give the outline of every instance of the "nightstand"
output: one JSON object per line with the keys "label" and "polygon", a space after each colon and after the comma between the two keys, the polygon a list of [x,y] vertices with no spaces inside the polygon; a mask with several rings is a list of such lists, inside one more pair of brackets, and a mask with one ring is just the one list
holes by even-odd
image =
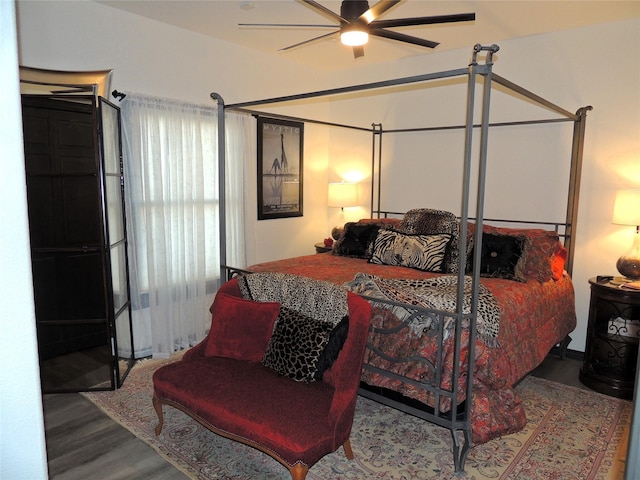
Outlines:
{"label": "nightstand", "polygon": [[585,355],[579,377],[581,382],[596,391],[620,398],[632,399],[633,395],[640,334],[640,291],[622,287],[607,280],[598,282],[596,277],[589,279],[591,294]]}
{"label": "nightstand", "polygon": [[325,246],[324,242],[318,242],[320,243],[316,243],[315,246],[316,253],[322,253],[331,252],[332,250],[332,246],[330,247]]}

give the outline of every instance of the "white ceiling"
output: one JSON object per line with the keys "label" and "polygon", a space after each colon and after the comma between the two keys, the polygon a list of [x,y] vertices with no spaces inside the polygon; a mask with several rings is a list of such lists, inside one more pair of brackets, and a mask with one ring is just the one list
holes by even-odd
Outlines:
{"label": "white ceiling", "polygon": [[[640,18],[640,0],[607,0],[601,1],[573,0],[567,1],[545,0],[530,1],[510,0],[465,1],[449,0],[442,1],[404,0],[383,15],[380,19],[388,19],[460,13],[476,13],[476,20],[471,22],[396,28],[400,32],[442,43],[434,50],[381,38],[373,37],[365,48],[365,56],[355,60],[350,48],[341,45],[337,35],[283,52],[277,51],[282,48],[330,32],[330,29],[307,28],[239,27],[238,23],[276,23],[321,24],[333,23],[298,0],[111,0],[98,3],[255,50],[285,57],[293,61],[328,70],[338,70],[360,65],[372,65],[416,55],[428,55],[445,50],[471,47],[477,43],[486,44],[499,43],[504,40],[616,21],[633,17]],[[340,1],[318,1],[334,12],[340,12]]]}

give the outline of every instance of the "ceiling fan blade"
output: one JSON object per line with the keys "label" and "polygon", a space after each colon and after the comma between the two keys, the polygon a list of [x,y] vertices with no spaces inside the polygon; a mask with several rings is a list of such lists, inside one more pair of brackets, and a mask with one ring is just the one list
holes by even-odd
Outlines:
{"label": "ceiling fan blade", "polygon": [[300,42],[283,48],[279,49],[279,51],[284,51],[292,49],[321,39],[329,37],[338,33],[339,33],[339,30],[335,30],[337,31],[332,32],[319,36]]}
{"label": "ceiling fan blade", "polygon": [[458,22],[471,21],[475,21],[475,13],[466,13],[464,14],[457,14],[434,16],[418,17],[398,19],[380,20],[372,22],[370,26],[378,28],[384,28],[410,26]]}
{"label": "ceiling fan blade", "polygon": [[349,21],[338,14],[325,7],[314,0],[302,0],[305,4],[314,9],[327,16],[333,20],[341,24],[345,23],[349,23]]}
{"label": "ceiling fan blade", "polygon": [[362,14],[358,19],[358,21],[368,24],[372,22],[378,17],[383,14],[402,0],[381,0]]}
{"label": "ceiling fan blade", "polygon": [[417,37],[404,34],[392,31],[377,28],[373,28],[369,30],[369,34],[390,39],[425,47],[434,48],[439,45],[439,43]]}
{"label": "ceiling fan blade", "polygon": [[274,27],[287,28],[291,27],[312,28],[336,28],[338,25],[310,24],[276,24],[254,23],[239,23],[238,26],[241,27]]}
{"label": "ceiling fan blade", "polygon": [[354,59],[365,56],[364,55],[364,47],[362,46],[354,46],[353,49]]}

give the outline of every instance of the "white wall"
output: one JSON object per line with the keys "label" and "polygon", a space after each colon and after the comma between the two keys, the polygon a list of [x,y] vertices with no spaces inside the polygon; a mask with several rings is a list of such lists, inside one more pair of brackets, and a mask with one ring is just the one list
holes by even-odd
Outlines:
{"label": "white wall", "polygon": [[[470,58],[471,49],[429,54],[380,66],[362,67],[329,76],[272,56],[262,56],[234,46],[90,2],[50,2],[18,1],[20,56],[22,65],[71,70],[115,68],[113,88],[206,103],[211,90],[219,92],[228,103],[295,92],[290,85],[302,85],[305,91],[463,67]],[[588,116],[574,273],[579,324],[570,348],[584,350],[589,294],[587,279],[598,274],[615,274],[615,260],[630,245],[632,230],[609,224],[615,188],[640,185],[640,112],[639,20],[635,19],[502,42],[495,63],[495,71],[572,111],[589,104],[595,108]],[[370,139],[307,124],[305,139],[305,217],[255,222],[255,191],[247,190],[250,263],[312,253],[312,244],[327,236],[332,225],[366,215],[366,199],[362,208],[343,213],[326,207],[326,182],[338,180],[350,164],[366,172],[370,156]],[[531,185],[542,185],[536,202],[527,201],[532,195],[522,195],[523,209],[537,217],[540,201],[555,203],[548,196],[561,197],[560,189],[568,172],[549,163],[523,175]],[[553,153],[567,147],[567,143],[544,132],[538,144],[522,146],[523,137],[515,135],[503,143],[496,133],[492,138],[501,156],[521,157],[525,151],[554,162]],[[380,98],[348,111],[358,113],[358,124],[405,122],[414,126],[408,107],[394,112],[389,101]],[[507,168],[497,167],[491,177],[490,204],[497,211],[506,204],[502,187],[509,183]],[[453,173],[430,176],[431,184],[437,186],[420,207],[443,201],[448,186],[457,181]],[[332,120],[346,123],[357,120],[337,104],[328,111],[315,104],[305,115],[314,118],[316,113],[329,116]],[[439,98],[437,108],[424,108],[420,113],[440,120],[453,102],[458,109],[461,95]],[[425,149],[402,142],[393,146],[391,156],[403,156],[410,150],[421,152]],[[453,139],[439,148],[444,151],[459,148],[459,140]],[[408,96],[404,103],[416,104],[415,97]],[[437,163],[438,155],[430,158]]]}
{"label": "white wall", "polygon": [[[563,105],[573,106],[592,105],[594,110],[588,114],[576,242],[576,253],[573,276],[575,282],[578,323],[571,349],[584,350],[590,291],[587,282],[590,277],[603,274],[617,274],[615,262],[631,245],[633,228],[611,225],[611,219],[615,189],[627,187],[640,187],[640,45],[640,19],[631,20],[533,38],[531,42],[519,41],[513,45],[528,58],[540,57],[540,66],[518,67],[523,61],[509,62],[506,67],[514,74],[520,70],[524,75],[536,75],[536,90],[552,91],[554,100]],[[550,72],[558,72],[556,80]]]}
{"label": "white wall", "polygon": [[47,478],[47,469],[35,325],[27,216],[26,193],[17,61],[17,47],[14,8],[13,2],[0,1],[0,62],[3,66],[0,75],[1,106],[0,127],[0,329],[0,352],[1,357],[0,382],[0,478],[16,480],[37,480]]}

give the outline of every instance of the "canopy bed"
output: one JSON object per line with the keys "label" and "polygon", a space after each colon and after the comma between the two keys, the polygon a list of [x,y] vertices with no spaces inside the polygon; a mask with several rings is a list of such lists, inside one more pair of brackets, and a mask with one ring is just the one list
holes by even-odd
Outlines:
{"label": "canopy bed", "polygon": [[[464,68],[309,93],[227,105],[219,94],[210,94],[219,103],[219,125],[224,125],[224,109],[230,109],[341,128],[359,127],[267,113],[253,107],[410,85],[428,85],[444,79],[461,78],[466,80],[466,116],[463,124],[410,129],[414,132],[457,129],[464,131],[463,182],[459,214],[412,205],[400,212],[386,210],[382,199],[382,136],[404,133],[408,130],[384,130],[380,124],[372,124],[371,199],[371,218],[345,224],[343,236],[336,243],[332,252],[265,263],[241,269],[226,265],[224,198],[224,128],[219,128],[221,244],[221,279],[248,272],[267,271],[298,274],[339,284],[365,297],[374,306],[360,394],[451,430],[455,472],[463,471],[467,454],[473,443],[480,443],[523,428],[527,417],[512,387],[536,366],[556,344],[565,350],[576,323],[574,293],[571,281],[582,154],[587,107],[581,108],[574,114],[492,72],[493,58],[499,47],[475,45],[470,64]],[[484,214],[488,135],[491,128],[571,122],[573,123],[566,209],[562,221],[528,221],[521,218],[487,219]],[[490,123],[491,89],[498,87],[519,99],[553,113],[553,118]],[[478,102],[481,121],[474,121]],[[482,91],[476,100],[476,87]]]}

